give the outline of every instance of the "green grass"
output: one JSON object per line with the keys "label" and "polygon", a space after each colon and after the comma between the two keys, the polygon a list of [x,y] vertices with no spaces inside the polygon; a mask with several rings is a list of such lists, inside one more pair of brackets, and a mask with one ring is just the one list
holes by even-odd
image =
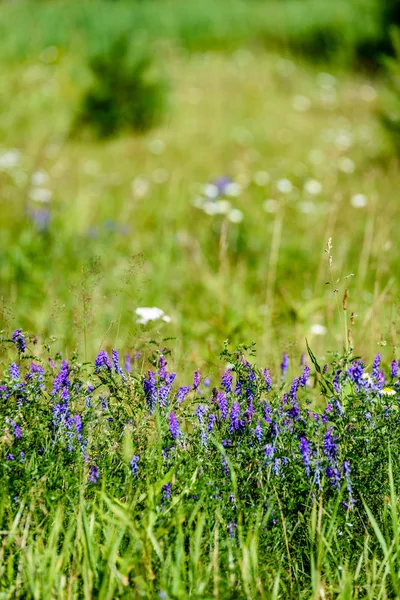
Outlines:
{"label": "green grass", "polygon": [[[315,60],[331,59],[351,64],[357,59],[362,48],[375,47],[382,36],[381,3],[377,0],[367,0],[367,2],[339,0],[328,4],[319,0],[256,0],[252,1],[240,0],[206,0],[192,4],[189,11],[186,3],[182,0],[149,0],[137,2],[124,1],[44,2],[32,4],[26,0],[15,5],[3,6],[0,29],[2,38],[2,58],[8,60],[17,60],[40,53],[47,46],[56,45],[64,50],[99,51],[109,39],[127,30],[131,36],[148,42],[168,39],[191,51],[216,49],[229,50],[249,44],[266,47],[290,48],[310,56]],[[362,19],[358,18],[362,9]]]}
{"label": "green grass", "polygon": [[[255,339],[263,356],[274,357],[277,348],[301,349],[313,323],[321,322],[329,329],[318,349],[344,342],[344,323],[337,327],[337,310],[325,250],[328,238],[333,237],[333,278],[339,278],[339,303],[346,287],[350,290],[349,311],[356,314],[353,333],[356,349],[372,356],[378,342],[385,341],[389,353],[396,328],[398,207],[394,192],[399,178],[375,114],[378,100],[366,101],[371,96],[370,79],[333,69],[335,80],[306,65],[272,54],[239,51],[229,55],[211,53],[187,54],[164,45],[162,59],[172,83],[170,110],[163,126],[142,137],[122,136],[110,142],[70,138],[69,129],[87,74],[85,65],[75,53],[62,55],[54,65],[35,60],[9,67],[1,72],[2,103],[7,107],[0,122],[4,150],[15,147],[21,151],[21,165],[0,175],[2,221],[0,278],[3,298],[2,327],[21,327],[38,334],[59,336],[61,349],[84,345],[91,354],[103,343],[137,347],[153,336],[177,338],[171,343],[178,361],[208,360],[217,353],[227,336],[235,343]],[[205,213],[192,205],[205,184],[221,174],[229,174],[245,188],[231,203],[244,213],[239,225]],[[31,175],[38,170],[46,170],[50,180],[43,185],[52,190],[50,233],[40,235],[25,214],[26,208],[43,206],[29,199]],[[148,332],[136,326],[135,308],[150,305],[160,306],[173,320]],[[322,193],[314,198],[304,191],[304,183],[311,177],[322,184]],[[289,177],[296,191],[286,196],[276,190],[276,181]],[[304,113],[292,108],[298,95],[308,97],[312,107]],[[360,192],[369,198],[366,208],[353,208],[349,199]],[[264,187],[253,182],[257,172],[266,170],[271,179]],[[277,200],[278,213],[264,212],[265,199]],[[345,173],[338,167],[353,160],[354,173]],[[372,81],[379,96],[381,83]]]}

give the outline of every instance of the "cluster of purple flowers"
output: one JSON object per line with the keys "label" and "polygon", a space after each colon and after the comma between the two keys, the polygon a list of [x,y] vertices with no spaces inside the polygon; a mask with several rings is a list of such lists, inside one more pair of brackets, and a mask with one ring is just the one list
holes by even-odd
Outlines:
{"label": "cluster of purple flowers", "polygon": [[[211,472],[214,463],[215,477],[224,477],[222,488],[228,490],[233,470],[239,478],[245,473],[249,481],[264,477],[264,481],[283,482],[298,477],[304,487],[336,493],[340,490],[347,490],[346,507],[352,507],[357,496],[354,475],[356,470],[349,457],[346,443],[359,423],[347,420],[349,388],[355,390],[353,402],[359,402],[365,432],[375,427],[376,407],[384,405],[382,398],[389,398],[382,412],[385,425],[400,405],[399,364],[394,360],[390,366],[390,388],[384,388],[386,381],[379,354],[375,359],[369,375],[364,363],[359,360],[338,362],[322,376],[319,368],[314,375],[304,360],[297,376],[287,381],[289,358],[284,354],[281,365],[281,381],[274,387],[269,369],[259,370],[239,354],[222,375],[220,385],[209,390],[210,383],[196,370],[191,384],[177,388],[176,373],[170,372],[163,353],[141,380],[130,377],[122,367],[118,350],[112,350],[111,359],[105,350],[100,351],[91,370],[92,381],[88,385],[79,374],[76,362],[55,357],[47,371],[51,371],[51,386],[41,363],[33,362],[29,367],[24,364],[25,341],[20,329],[12,336],[18,352],[18,360],[10,364],[0,384],[1,409],[0,418],[6,441],[3,459],[7,461],[7,468],[25,468],[29,461],[29,446],[25,441],[32,426],[21,409],[35,397],[48,398],[41,405],[43,430],[50,430],[53,447],[60,444],[71,462],[80,460],[90,482],[96,484],[103,476],[102,453],[98,451],[96,435],[103,440],[105,446],[119,453],[121,435],[142,436],[140,443],[133,437],[137,454],[123,464],[133,477],[135,487],[140,485],[142,477],[138,477],[140,456],[140,473],[148,461],[140,444],[153,443],[153,448],[162,448],[162,464],[166,474],[182,452],[193,453],[203,472]],[[329,382],[329,389],[325,388],[325,405],[321,408],[312,406],[312,388],[318,378]],[[171,495],[171,484],[164,484],[162,501],[167,502]],[[123,392],[129,398],[127,411],[121,418],[124,408]],[[132,403],[132,392],[137,390],[137,380],[141,390]],[[161,436],[160,445],[154,444],[154,436]]]}

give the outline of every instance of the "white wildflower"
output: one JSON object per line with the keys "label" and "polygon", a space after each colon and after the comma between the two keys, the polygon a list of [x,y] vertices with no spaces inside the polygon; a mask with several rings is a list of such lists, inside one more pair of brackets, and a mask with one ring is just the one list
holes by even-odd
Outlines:
{"label": "white wildflower", "polygon": [[228,219],[233,223],[240,223],[243,219],[243,212],[238,209],[232,209],[228,214]]}
{"label": "white wildflower", "polygon": [[51,200],[53,195],[52,191],[46,188],[36,187],[37,188],[32,188],[29,192],[29,196],[31,200],[42,203],[49,203]]}
{"label": "white wildflower", "polygon": [[320,194],[322,190],[322,186],[320,182],[314,179],[310,179],[306,181],[304,185],[304,189],[308,194],[313,195],[318,195]]}
{"label": "white wildflower", "polygon": [[324,325],[320,324],[313,324],[311,327],[310,332],[315,335],[324,335],[327,333],[327,329]]}
{"label": "white wildflower", "polygon": [[171,322],[171,318],[167,315],[166,315],[162,309],[155,307],[140,307],[135,310],[136,315],[139,317],[136,322],[145,326],[148,322],[158,320],[160,319],[166,322]]}
{"label": "white wildflower", "polygon": [[286,194],[290,193],[293,189],[293,185],[289,179],[284,178],[277,181],[276,186],[277,190],[282,193]]}
{"label": "white wildflower", "polygon": [[351,201],[352,206],[356,208],[362,208],[366,206],[368,201],[367,197],[363,194],[356,194],[352,196]]}
{"label": "white wildflower", "polygon": [[18,166],[21,158],[21,154],[18,150],[14,149],[6,152],[0,155],[0,171],[4,171],[11,170]]}

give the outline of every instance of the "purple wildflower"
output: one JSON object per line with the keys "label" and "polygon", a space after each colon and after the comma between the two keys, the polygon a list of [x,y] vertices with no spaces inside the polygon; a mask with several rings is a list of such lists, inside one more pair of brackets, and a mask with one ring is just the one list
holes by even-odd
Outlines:
{"label": "purple wildflower", "polygon": [[204,421],[204,416],[206,411],[206,407],[202,404],[199,404],[196,409],[196,415],[198,419],[200,425],[202,425]]}
{"label": "purple wildflower", "polygon": [[191,386],[183,386],[178,389],[176,396],[176,400],[178,403],[183,402],[187,394],[190,392]]}
{"label": "purple wildflower", "polygon": [[148,407],[151,413],[154,412],[158,397],[158,393],[156,385],[156,376],[154,372],[148,370],[148,379],[145,378],[143,382],[143,386],[146,397]]}
{"label": "purple wildflower", "polygon": [[230,433],[234,433],[232,432],[237,431],[241,428],[242,423],[240,419],[240,406],[239,402],[234,402],[231,409],[230,418],[230,424],[229,429]]}
{"label": "purple wildflower", "polygon": [[330,480],[331,484],[334,488],[335,489],[339,489],[340,487],[340,474],[337,468],[329,467],[325,468],[325,473],[328,479]]}
{"label": "purple wildflower", "polygon": [[200,383],[201,378],[199,370],[196,370],[194,374],[193,383],[193,390],[198,390]]}
{"label": "purple wildflower", "polygon": [[213,431],[214,425],[216,421],[216,416],[215,414],[211,414],[209,415],[208,426],[208,431],[211,432]]}
{"label": "purple wildflower", "polygon": [[221,415],[221,417],[224,421],[227,419],[228,415],[228,403],[225,395],[224,392],[219,392],[217,397],[217,401]]}
{"label": "purple wildflower", "polygon": [[116,349],[112,349],[112,360],[115,372],[120,374],[124,373],[123,372],[119,364],[119,354],[117,350]]}
{"label": "purple wildflower", "polygon": [[398,364],[396,360],[393,360],[391,364],[391,378],[394,379],[398,376]]}
{"label": "purple wildflower", "polygon": [[60,369],[56,376],[54,377],[52,394],[57,394],[64,387],[69,387],[70,384],[68,379],[69,371],[69,366],[66,360],[63,360],[61,364]]}
{"label": "purple wildflower", "polygon": [[232,386],[233,378],[231,369],[227,369],[223,374],[221,380],[221,386],[226,390],[224,391],[228,394],[232,392]]}
{"label": "purple wildflower", "polygon": [[294,402],[296,401],[298,386],[299,388],[299,378],[295,378],[292,383],[291,388],[289,394],[290,399]]}
{"label": "purple wildflower", "polygon": [[169,430],[173,439],[177,439],[181,432],[180,431],[179,423],[174,412],[172,411],[169,416]]}
{"label": "purple wildflower", "polygon": [[26,349],[26,345],[25,338],[23,334],[21,329],[16,329],[13,334],[12,339],[16,346],[19,353],[23,354],[24,353]]}
{"label": "purple wildflower", "polygon": [[224,456],[222,458],[222,468],[223,472],[226,477],[229,477],[229,467],[227,462]]}
{"label": "purple wildflower", "polygon": [[337,436],[333,435],[333,429],[334,428],[330,427],[325,434],[324,438],[323,445],[324,452],[329,461],[331,465],[335,464],[338,454],[338,450],[336,442],[337,442]]}
{"label": "purple wildflower", "polygon": [[166,501],[170,500],[171,497],[172,487],[170,483],[167,483],[166,485],[165,483],[162,489],[163,500]]}
{"label": "purple wildflower", "polygon": [[359,385],[362,379],[362,378],[364,371],[364,366],[362,362],[360,361],[353,361],[351,365],[349,367],[347,371],[348,375],[353,382],[357,385]]}
{"label": "purple wildflower", "polygon": [[159,368],[159,374],[160,380],[164,380],[167,378],[167,374],[166,367],[167,363],[165,360],[164,356],[161,354],[159,358],[158,364]]}
{"label": "purple wildflower", "polygon": [[134,455],[131,460],[130,463],[130,467],[132,476],[136,478],[137,478],[138,474],[138,468],[139,456],[135,455]]}
{"label": "purple wildflower", "polygon": [[91,465],[90,467],[89,474],[88,478],[90,482],[95,483],[98,481],[100,476],[98,467],[95,465]]}
{"label": "purple wildflower", "polygon": [[289,365],[289,359],[287,353],[284,353],[283,356],[281,366],[282,378],[283,380],[287,372]]}
{"label": "purple wildflower", "polygon": [[372,369],[372,376],[376,378],[377,378],[379,373],[381,361],[381,355],[382,354],[378,353],[375,358],[373,362]]}
{"label": "purple wildflower", "polygon": [[105,350],[101,350],[98,354],[96,359],[95,362],[95,373],[98,373],[103,369],[107,370],[111,372],[112,368],[112,365],[109,357],[106,351]]}
{"label": "purple wildflower", "polygon": [[337,370],[332,381],[334,390],[336,394],[340,394],[340,375],[342,371],[341,370]]}
{"label": "purple wildflower", "polygon": [[310,456],[311,450],[310,445],[306,437],[301,437],[300,440],[300,450],[306,470],[306,475],[310,477]]}
{"label": "purple wildflower", "polygon": [[9,461],[14,461],[15,459],[15,458],[12,454],[8,453],[6,456],[6,460]]}
{"label": "purple wildflower", "polygon": [[299,387],[305,387],[308,379],[310,375],[310,367],[306,365],[303,370],[303,372],[299,379]]}
{"label": "purple wildflower", "polygon": [[263,435],[263,429],[261,423],[258,421],[256,426],[254,430],[254,435],[260,445],[262,443]]}
{"label": "purple wildflower", "polygon": [[168,405],[168,398],[173,382],[174,381],[176,377],[176,373],[171,373],[169,376],[166,372],[165,381],[165,385],[160,387],[159,394],[159,400],[160,406],[165,407]]}
{"label": "purple wildflower", "polygon": [[20,377],[20,374],[18,365],[16,363],[12,363],[9,367],[8,371],[9,371],[10,378],[15,381],[18,381]]}
{"label": "purple wildflower", "polygon": [[131,357],[129,353],[128,352],[125,356],[125,369],[129,374],[131,371]]}
{"label": "purple wildflower", "polygon": [[271,390],[272,386],[272,381],[269,370],[266,367],[263,372],[264,379],[265,383],[265,391],[267,392]]}

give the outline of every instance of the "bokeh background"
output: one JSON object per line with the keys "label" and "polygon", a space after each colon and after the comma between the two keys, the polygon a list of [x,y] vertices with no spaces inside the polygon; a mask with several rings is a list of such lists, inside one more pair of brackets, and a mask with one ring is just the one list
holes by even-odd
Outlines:
{"label": "bokeh background", "polygon": [[[136,352],[147,348],[149,340],[171,347],[176,361],[188,367],[214,361],[226,338],[235,343],[256,341],[260,361],[277,364],[282,350],[299,356],[308,340],[318,354],[342,349],[350,326],[356,353],[372,356],[379,346],[389,359],[396,351],[399,323],[399,225],[400,71],[399,2],[392,0],[201,0],[42,1],[0,1],[0,328],[9,333],[18,326],[68,355],[78,348],[89,360],[100,347],[114,346]],[[170,319],[138,323],[137,307],[159,307]],[[347,312],[341,308],[346,288],[349,292]],[[333,248],[326,253],[329,237]]]}

